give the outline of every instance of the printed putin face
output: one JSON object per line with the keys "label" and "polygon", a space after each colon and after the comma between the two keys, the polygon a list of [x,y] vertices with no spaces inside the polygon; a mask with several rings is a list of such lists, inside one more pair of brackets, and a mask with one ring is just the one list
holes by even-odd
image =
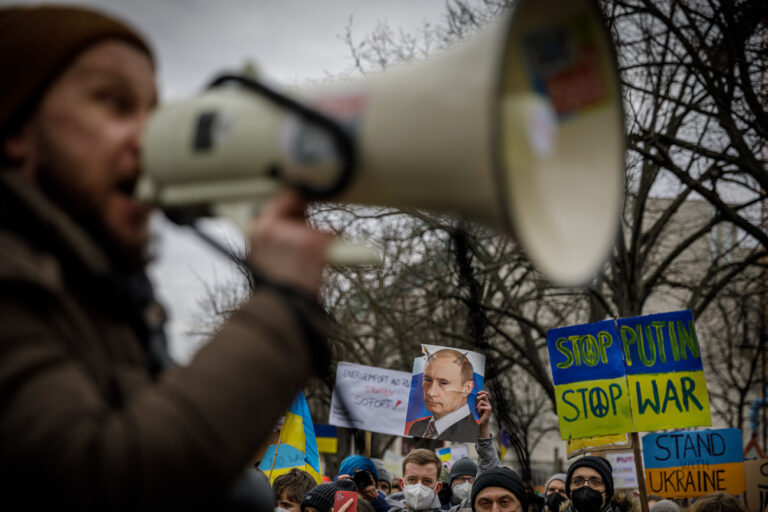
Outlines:
{"label": "printed putin face", "polygon": [[474,384],[472,379],[466,380],[462,375],[462,368],[453,354],[444,356],[438,355],[431,358],[425,367],[422,384],[425,406],[433,415],[436,420],[460,408],[465,404]]}
{"label": "printed putin face", "polygon": [[5,153],[18,163],[22,177],[40,188],[45,194],[91,234],[118,264],[135,266],[143,264],[143,253],[149,237],[148,222],[149,210],[134,199],[133,192],[140,173],[140,147],[142,131],[148,116],[157,101],[153,64],[146,54],[130,44],[114,39],[106,39],[84,50],[57,79],[46,93],[36,111],[24,124],[19,133],[3,141]]}

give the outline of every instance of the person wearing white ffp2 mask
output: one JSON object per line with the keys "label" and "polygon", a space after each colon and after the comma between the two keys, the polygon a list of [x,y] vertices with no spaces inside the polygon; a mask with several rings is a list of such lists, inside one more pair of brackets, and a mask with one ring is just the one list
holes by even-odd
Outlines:
{"label": "person wearing white ffp2 mask", "polygon": [[462,503],[463,501],[468,499],[478,471],[478,467],[476,463],[468,457],[464,457],[453,463],[450,472],[450,478],[449,483],[451,491],[451,497],[442,505],[442,510],[446,511]]}
{"label": "person wearing white ffp2 mask", "polygon": [[410,452],[403,461],[403,477],[401,481],[405,508],[410,511],[417,512],[440,510],[440,504],[437,495],[443,485],[438,479],[442,465],[440,460],[434,452],[426,449],[417,449]]}

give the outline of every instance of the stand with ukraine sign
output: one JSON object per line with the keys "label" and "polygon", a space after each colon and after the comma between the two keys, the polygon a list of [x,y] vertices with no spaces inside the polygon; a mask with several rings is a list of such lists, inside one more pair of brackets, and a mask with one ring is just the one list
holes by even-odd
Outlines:
{"label": "stand with ukraine sign", "polygon": [[568,440],[630,433],[634,452],[635,464],[643,511],[648,511],[646,486],[642,466],[638,432],[711,425],[710,410],[698,340],[696,335],[692,312],[682,311],[612,320],[553,329],[546,334],[553,378],[561,439]]}

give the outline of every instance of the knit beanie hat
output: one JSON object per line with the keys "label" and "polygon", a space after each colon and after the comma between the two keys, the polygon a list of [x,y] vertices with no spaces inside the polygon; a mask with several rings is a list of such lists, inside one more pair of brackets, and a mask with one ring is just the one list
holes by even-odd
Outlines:
{"label": "knit beanie hat", "polygon": [[380,481],[386,481],[387,483],[391,483],[393,476],[391,472],[385,468],[382,461],[378,459],[371,459],[374,463],[378,474],[378,478],[377,482]]}
{"label": "knit beanie hat", "polygon": [[477,466],[473,460],[467,457],[463,457],[453,464],[451,468],[450,475],[449,485],[451,485],[454,479],[461,476],[466,475],[470,475],[474,477],[477,473]]}
{"label": "knit beanie hat", "polygon": [[32,114],[47,90],[78,54],[90,46],[106,38],[118,38],[132,44],[152,58],[152,53],[144,39],[132,29],[121,22],[92,10],[68,6],[45,5],[41,6],[17,6],[0,8],[0,76],[4,77],[0,82],[0,141],[16,130],[27,117]]}
{"label": "knit beanie hat", "polygon": [[500,467],[488,470],[484,472],[476,479],[471,492],[471,502],[472,510],[475,511],[475,500],[478,493],[483,489],[487,487],[501,487],[510,491],[517,497],[522,506],[522,511],[526,511],[528,507],[528,496],[525,490],[522,480],[516,472],[506,467]]}
{"label": "knit beanie hat", "polygon": [[570,488],[573,472],[580,467],[588,467],[598,472],[605,485],[606,503],[613,497],[614,491],[614,484],[612,472],[612,467],[609,461],[601,457],[595,456],[584,456],[577,460],[569,467],[565,483],[566,494],[570,499],[571,495]]}
{"label": "knit beanie hat", "polygon": [[331,483],[329,484],[323,484],[316,487],[307,492],[302,499],[300,505],[301,511],[304,512],[306,507],[309,506],[313,507],[320,512],[330,512],[332,509],[335,492],[340,489],[336,484]]}
{"label": "knit beanie hat", "polygon": [[373,476],[376,483],[379,479],[376,467],[370,458],[360,455],[350,455],[343,460],[340,466],[339,473],[340,475],[345,474],[351,477],[353,476],[355,472],[360,470],[369,471]]}
{"label": "knit beanie hat", "polygon": [[562,481],[564,484],[566,480],[566,474],[564,473],[556,473],[552,475],[547,479],[547,480],[544,487],[544,493],[546,494],[551,483],[556,480]]}

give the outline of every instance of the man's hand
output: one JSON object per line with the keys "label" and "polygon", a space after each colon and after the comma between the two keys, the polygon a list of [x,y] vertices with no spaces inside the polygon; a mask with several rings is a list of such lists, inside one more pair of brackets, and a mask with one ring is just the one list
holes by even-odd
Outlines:
{"label": "man's hand", "polygon": [[485,439],[490,437],[489,425],[492,408],[487,391],[480,391],[477,395],[477,399],[476,404],[478,413],[480,416],[479,428],[477,437]]}
{"label": "man's hand", "polygon": [[276,196],[265,205],[260,214],[253,220],[250,230],[250,239],[251,249],[248,259],[255,268],[276,282],[303,290],[313,295],[319,293],[327,248],[334,236],[310,228],[306,222],[306,201],[295,191],[287,190]]}

